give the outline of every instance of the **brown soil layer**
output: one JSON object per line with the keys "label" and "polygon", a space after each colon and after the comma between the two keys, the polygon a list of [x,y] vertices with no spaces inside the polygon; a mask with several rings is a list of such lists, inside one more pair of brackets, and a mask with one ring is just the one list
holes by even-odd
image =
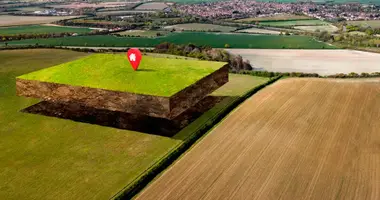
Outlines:
{"label": "brown soil layer", "polygon": [[81,106],[107,110],[116,111],[162,118],[173,119],[186,110],[190,108],[201,100],[206,96],[223,85],[228,82],[228,67],[225,66],[184,89],[171,97],[165,97],[137,94],[132,93],[85,87],[76,86],[38,81],[34,80],[16,79],[17,95],[28,97],[39,98],[51,102],[61,104],[76,104]]}
{"label": "brown soil layer", "polygon": [[200,142],[170,168],[160,177],[146,188],[136,199],[263,199],[380,199],[380,84],[376,81],[352,81],[321,79],[285,79],[267,87],[246,101],[232,113]]}
{"label": "brown soil layer", "polygon": [[142,132],[147,133],[171,137],[196,119],[201,115],[223,99],[229,97],[215,96],[207,96],[201,101],[172,120],[161,118],[157,118],[144,115],[133,114],[117,111],[113,111],[88,107],[78,104],[73,103],[69,104],[66,104],[43,101],[22,110],[23,112],[61,118],[81,122],[116,128]]}

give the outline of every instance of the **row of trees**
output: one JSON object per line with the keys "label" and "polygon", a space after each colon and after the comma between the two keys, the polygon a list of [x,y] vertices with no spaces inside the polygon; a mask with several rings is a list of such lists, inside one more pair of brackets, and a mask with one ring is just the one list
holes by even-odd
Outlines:
{"label": "row of trees", "polygon": [[61,33],[40,33],[24,34],[6,35],[0,35],[1,41],[5,42],[6,41],[18,40],[27,39],[47,38],[53,38],[60,37],[71,36],[74,34],[72,33],[67,32],[63,32]]}
{"label": "row of trees", "polygon": [[244,61],[240,55],[235,55],[231,54],[224,50],[220,49],[214,49],[210,47],[206,46],[197,46],[193,44],[183,45],[178,45],[165,42],[158,45],[153,49],[153,52],[158,53],[163,53],[177,55],[182,56],[191,57],[203,60],[227,62],[229,66],[230,71],[234,72],[238,72],[244,70],[251,70],[253,69],[251,65],[248,60]]}

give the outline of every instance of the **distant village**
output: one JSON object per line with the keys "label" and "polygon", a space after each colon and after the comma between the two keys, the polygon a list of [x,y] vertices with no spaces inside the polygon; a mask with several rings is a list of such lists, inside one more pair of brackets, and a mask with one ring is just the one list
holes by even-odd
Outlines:
{"label": "distant village", "polygon": [[372,5],[367,5],[356,3],[339,4],[327,3],[299,2],[295,3],[262,2],[248,1],[246,0],[235,0],[231,1],[210,2],[195,4],[177,4],[176,7],[180,12],[192,15],[213,19],[237,19],[251,17],[261,17],[275,15],[279,13],[283,13],[302,14],[324,20],[345,20],[349,21],[354,20],[371,20],[380,19],[380,6]]}

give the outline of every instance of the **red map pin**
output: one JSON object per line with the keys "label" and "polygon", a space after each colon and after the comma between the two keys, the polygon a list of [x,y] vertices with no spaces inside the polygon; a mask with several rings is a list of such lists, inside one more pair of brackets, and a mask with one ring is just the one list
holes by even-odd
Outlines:
{"label": "red map pin", "polygon": [[141,60],[142,56],[140,51],[138,50],[140,49],[134,48],[130,48],[127,53],[127,55],[128,59],[132,66],[132,67],[135,71],[137,70]]}

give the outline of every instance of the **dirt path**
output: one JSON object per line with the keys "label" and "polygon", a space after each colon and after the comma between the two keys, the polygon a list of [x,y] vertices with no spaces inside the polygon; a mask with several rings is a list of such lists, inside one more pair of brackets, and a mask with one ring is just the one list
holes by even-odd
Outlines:
{"label": "dirt path", "polygon": [[140,194],[136,199],[282,199],[380,199],[380,82],[339,82],[331,80],[311,79],[286,79],[272,85],[250,98],[231,114],[205,138]]}

